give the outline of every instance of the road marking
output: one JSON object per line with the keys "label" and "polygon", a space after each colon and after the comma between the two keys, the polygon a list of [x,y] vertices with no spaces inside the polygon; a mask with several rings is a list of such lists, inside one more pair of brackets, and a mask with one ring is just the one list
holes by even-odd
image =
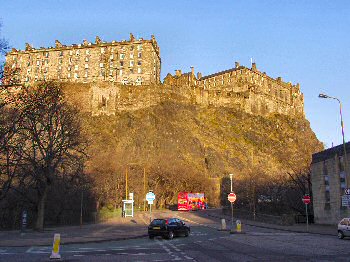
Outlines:
{"label": "road marking", "polygon": [[26,252],[26,253],[30,253],[34,248],[35,247],[30,247]]}

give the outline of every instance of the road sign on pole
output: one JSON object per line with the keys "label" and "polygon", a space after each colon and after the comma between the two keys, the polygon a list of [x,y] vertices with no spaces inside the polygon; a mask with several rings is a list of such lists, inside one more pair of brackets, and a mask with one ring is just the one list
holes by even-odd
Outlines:
{"label": "road sign on pole", "polygon": [[233,204],[236,200],[236,194],[232,192],[229,195],[228,193],[228,197],[227,197],[229,201],[231,204],[231,229],[230,233],[233,233],[234,229],[233,228]]}
{"label": "road sign on pole", "polygon": [[153,201],[154,201],[156,197],[154,193],[151,191],[147,193],[146,196],[146,201],[147,199],[149,206],[150,204],[150,222],[152,221],[152,217],[151,213]]}
{"label": "road sign on pole", "polygon": [[310,204],[311,200],[311,199],[309,195],[304,195],[303,199],[302,200],[306,206],[307,205]]}
{"label": "road sign on pole", "polygon": [[302,200],[305,205],[306,216],[306,220],[307,232],[308,230],[308,223],[309,225],[308,218],[308,209],[307,207],[309,203],[310,205],[311,199],[309,195],[304,195],[304,198],[303,196]]}
{"label": "road sign on pole", "polygon": [[228,197],[227,197],[229,201],[229,202],[234,203],[236,200],[236,194],[232,192],[229,194],[228,193]]}
{"label": "road sign on pole", "polygon": [[345,195],[350,195],[350,188],[345,189],[345,193],[344,191]]}

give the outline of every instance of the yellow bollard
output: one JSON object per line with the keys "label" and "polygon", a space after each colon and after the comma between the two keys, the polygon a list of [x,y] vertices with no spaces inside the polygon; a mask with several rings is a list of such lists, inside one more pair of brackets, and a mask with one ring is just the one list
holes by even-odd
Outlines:
{"label": "yellow bollard", "polygon": [[52,251],[50,258],[51,259],[61,259],[61,255],[59,254],[60,244],[60,234],[54,234],[54,239]]}
{"label": "yellow bollard", "polygon": [[237,233],[241,233],[241,221],[240,220],[236,220],[236,231]]}

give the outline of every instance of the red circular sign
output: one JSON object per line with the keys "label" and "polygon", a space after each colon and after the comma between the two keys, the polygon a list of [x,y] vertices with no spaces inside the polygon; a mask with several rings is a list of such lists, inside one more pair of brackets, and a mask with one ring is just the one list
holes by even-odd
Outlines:
{"label": "red circular sign", "polygon": [[229,202],[234,203],[236,200],[236,194],[232,192],[233,193],[228,194],[228,198]]}
{"label": "red circular sign", "polygon": [[306,195],[305,195],[302,200],[304,203],[305,204],[307,205],[308,204],[312,201],[311,200],[310,196]]}

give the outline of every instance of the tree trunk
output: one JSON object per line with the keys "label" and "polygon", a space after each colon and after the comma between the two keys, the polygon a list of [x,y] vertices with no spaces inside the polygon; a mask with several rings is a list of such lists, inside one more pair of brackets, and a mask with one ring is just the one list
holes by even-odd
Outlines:
{"label": "tree trunk", "polygon": [[44,222],[45,204],[47,196],[47,188],[45,188],[43,193],[39,198],[39,200],[37,208],[37,218],[35,228],[35,230],[42,231],[43,231],[44,226]]}

